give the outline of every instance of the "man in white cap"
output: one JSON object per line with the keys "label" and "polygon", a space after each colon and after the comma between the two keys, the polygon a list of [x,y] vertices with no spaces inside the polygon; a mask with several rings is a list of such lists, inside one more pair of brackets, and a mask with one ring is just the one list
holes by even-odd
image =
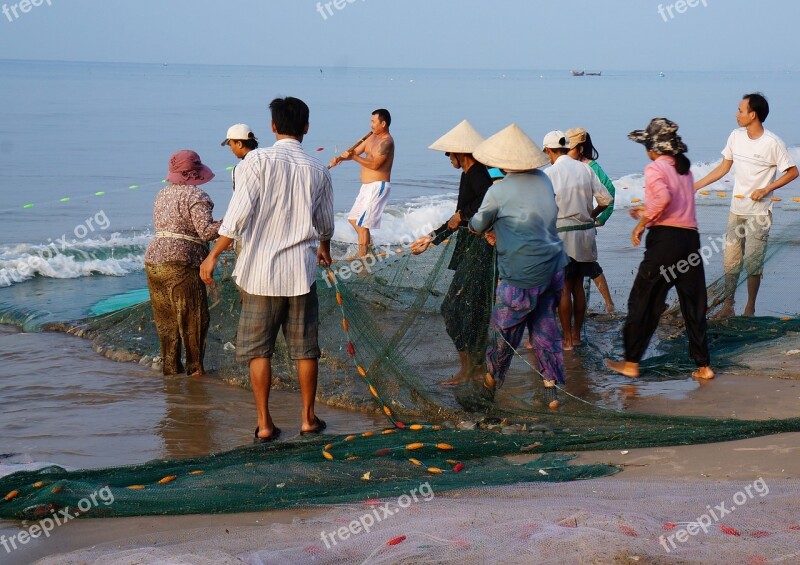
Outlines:
{"label": "man in white cap", "polygon": [[[479,145],[474,151],[474,156],[480,163],[507,171],[506,178],[489,189],[479,210],[470,221],[470,229],[481,234],[493,228],[495,233],[499,278],[491,321],[489,344],[486,355],[487,369],[483,385],[487,396],[493,399],[495,387],[502,384],[516,349],[520,344],[527,327],[548,395],[554,395],[555,382],[563,383],[565,379],[562,349],[562,338],[556,319],[556,310],[564,280],[564,268],[568,261],[556,230],[557,208],[551,183],[546,174],[536,169],[547,165],[547,158],[531,139],[516,125],[512,124]],[[558,401],[551,396],[549,406],[558,407]]]}
{"label": "man in white cap", "polygon": [[[223,146],[229,146],[233,154],[242,161],[251,151],[258,148],[258,141],[250,127],[243,123],[239,123],[228,128],[226,137],[221,144]],[[235,192],[236,186],[236,166],[232,171],[232,187]]]}
{"label": "man in white cap", "polygon": [[430,235],[420,238],[411,245],[412,254],[419,255],[431,246],[452,240],[455,233],[455,245],[448,268],[454,271],[451,283],[442,303],[441,310],[447,332],[459,353],[460,370],[442,385],[457,385],[467,381],[474,372],[483,373],[483,359],[485,352],[490,309],[494,285],[494,256],[492,248],[485,239],[470,233],[467,228],[468,222],[480,207],[486,193],[493,181],[486,167],[474,159],[472,152],[484,139],[468,121],[464,120],[428,148],[444,152],[455,169],[462,169],[456,210],[452,217]]}
{"label": "man in white cap", "polygon": [[571,350],[580,343],[580,338],[586,310],[586,297],[583,285],[583,278],[592,276],[597,256],[595,219],[612,201],[612,197],[588,165],[569,157],[569,138],[562,131],[551,131],[544,138],[543,147],[552,165],[545,172],[552,182],[559,211],[557,227],[559,236],[564,243],[564,249],[570,260],[565,270],[565,282],[558,311],[562,326],[564,350]]}

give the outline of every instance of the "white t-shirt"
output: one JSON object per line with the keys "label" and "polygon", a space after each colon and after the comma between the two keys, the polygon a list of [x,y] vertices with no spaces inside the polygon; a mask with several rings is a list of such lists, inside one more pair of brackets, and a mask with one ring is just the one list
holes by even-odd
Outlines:
{"label": "white t-shirt", "polygon": [[774,182],[779,174],[796,165],[783,141],[770,131],[765,130],[762,136],[754,140],[748,136],[746,128],[739,128],[732,132],[722,153],[724,159],[733,161],[735,174],[734,196],[731,205],[731,212],[738,215],[766,215],[772,210],[772,202],[769,198],[754,202],[750,197],[755,190],[762,189]]}
{"label": "white t-shirt", "polygon": [[594,199],[600,205],[608,205],[612,200],[611,195],[589,166],[566,155],[561,155],[552,166],[545,170],[553,185],[558,209],[557,227],[590,225],[590,229],[559,232],[559,236],[564,244],[564,249],[568,256],[578,262],[592,262],[597,260],[597,251],[595,237],[596,232],[591,214],[594,208]]}

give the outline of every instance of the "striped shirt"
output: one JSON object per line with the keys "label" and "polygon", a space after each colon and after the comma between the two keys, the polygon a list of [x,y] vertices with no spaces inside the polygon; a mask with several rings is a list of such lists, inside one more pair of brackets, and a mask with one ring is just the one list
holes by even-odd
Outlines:
{"label": "striped shirt", "polygon": [[232,275],[238,286],[248,293],[263,296],[300,296],[308,293],[316,279],[318,242],[332,239],[334,229],[332,184],[329,172],[321,163],[306,153],[298,141],[290,139],[276,141],[274,147],[252,150],[246,159],[237,166],[236,176],[237,186],[219,230],[220,235],[242,241],[242,249]]}

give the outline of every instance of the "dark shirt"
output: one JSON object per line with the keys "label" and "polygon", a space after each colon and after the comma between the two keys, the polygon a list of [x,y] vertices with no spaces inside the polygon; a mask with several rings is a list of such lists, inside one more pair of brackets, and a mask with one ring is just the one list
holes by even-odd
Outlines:
{"label": "dark shirt", "polygon": [[[470,236],[467,232],[468,222],[480,208],[486,193],[493,183],[492,179],[487,169],[483,164],[476,162],[466,173],[462,173],[460,181],[457,205],[457,209],[460,213],[461,219],[459,226],[460,233],[448,267],[451,270],[455,270],[458,264],[475,238]],[[437,245],[449,237],[456,231],[448,228],[448,223],[446,222],[434,231],[434,238],[432,242]]]}
{"label": "dark shirt", "polygon": [[[457,209],[460,213],[462,222],[459,227],[466,227],[468,222],[481,206],[485,195],[493,181],[486,167],[482,164],[476,162],[466,173],[462,173],[460,181],[457,205]],[[446,222],[434,231],[435,236],[433,243],[438,244],[452,234],[454,230],[450,230]]]}

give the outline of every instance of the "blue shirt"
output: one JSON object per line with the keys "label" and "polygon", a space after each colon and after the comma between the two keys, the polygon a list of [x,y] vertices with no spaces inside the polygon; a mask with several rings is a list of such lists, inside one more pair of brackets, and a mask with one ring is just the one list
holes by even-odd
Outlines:
{"label": "blue shirt", "polygon": [[521,173],[509,173],[504,180],[493,185],[488,191],[480,208],[470,222],[471,229],[477,232],[485,232],[493,227],[497,240],[496,247],[500,279],[516,287],[526,289],[547,285],[557,271],[564,268],[569,261],[555,227],[558,211],[552,185],[547,175],[538,170]]}

